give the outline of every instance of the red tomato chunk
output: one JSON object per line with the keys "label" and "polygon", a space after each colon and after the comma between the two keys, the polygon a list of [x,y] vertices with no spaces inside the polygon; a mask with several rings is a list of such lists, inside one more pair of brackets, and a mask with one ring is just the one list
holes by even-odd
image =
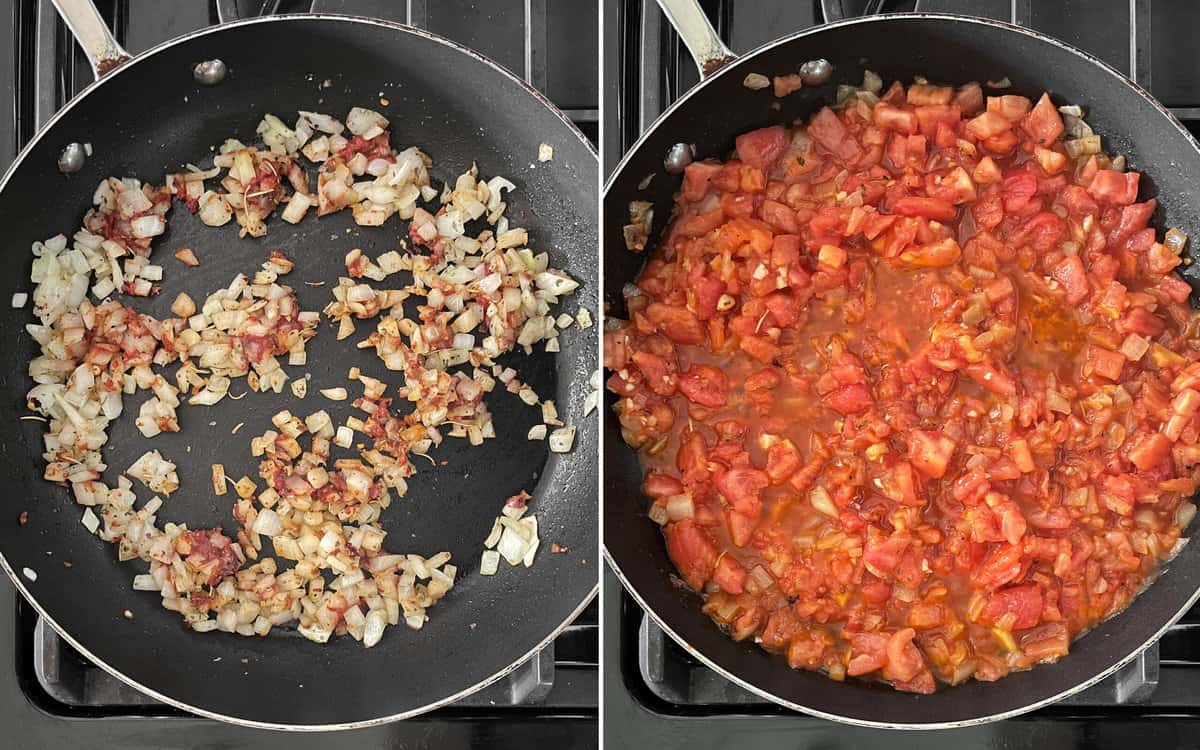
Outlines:
{"label": "red tomato chunk", "polygon": [[624,439],[640,451],[647,493],[679,575],[704,597],[704,611],[737,639],[754,639],[795,668],[886,681],[899,690],[926,693],[970,679],[990,680],[1066,655],[1073,639],[1128,605],[1181,540],[1181,519],[1191,519],[1200,462],[1200,328],[1188,304],[1191,288],[1177,274],[1179,246],[1148,225],[1158,203],[1138,200],[1140,174],[1118,170],[1105,154],[1069,155],[1062,118],[1050,97],[984,96],[980,86],[894,85],[881,100],[820,109],[806,126],[761,128],[736,138],[736,160],[695,162],[686,169],[674,220],[626,301],[629,321],[609,321],[603,355]]}

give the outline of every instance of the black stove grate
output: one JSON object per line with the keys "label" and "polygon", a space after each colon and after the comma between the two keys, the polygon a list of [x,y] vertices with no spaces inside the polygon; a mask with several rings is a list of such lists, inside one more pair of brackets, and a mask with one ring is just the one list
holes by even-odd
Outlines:
{"label": "black stove grate", "polygon": [[[982,16],[1030,27],[1092,52],[1152,92],[1194,133],[1200,133],[1200,56],[1189,31],[1200,26],[1200,4],[1138,0],[889,0],[874,4],[884,12],[914,11],[945,12]],[[605,106],[617,115],[606,120],[604,166],[608,173],[642,133],[671,103],[700,81],[693,60],[653,0],[611,0],[605,5],[606,23],[618,39],[617,51],[605,57],[605,74],[620,82],[605,86]],[[665,634],[625,591],[621,591],[620,669],[632,696],[661,716],[794,715],[714,673]],[[1148,714],[1175,713],[1200,717],[1200,606],[1196,607],[1151,648],[1109,679],[1032,716],[1057,718],[1113,715],[1114,710]],[[863,14],[869,0],[813,0],[809,2],[755,2],[751,0],[702,0],[702,7],[728,46],[736,52],[747,52],[787,32]]]}
{"label": "black stove grate", "polygon": [[[428,29],[472,48],[501,63],[551,98],[594,143],[598,136],[598,84],[595,76],[597,48],[594,25],[580,24],[577,12],[546,0],[495,0],[482,8],[473,0],[224,0],[151,4],[134,0],[97,0],[96,4],[121,43],[134,54],[170,38],[223,21],[270,13],[318,12],[351,14],[382,18]],[[0,122],[0,169],[6,167],[16,153],[57,110],[93,80],[90,66],[48,0],[14,0],[12,35],[14,70],[0,65],[13,106],[11,122]],[[17,672],[23,692],[43,711],[66,719],[127,716],[184,717],[186,713],[145,696],[88,661],[44,623],[28,605],[17,597]],[[460,718],[517,710],[560,715],[595,716],[598,704],[598,604],[594,602],[556,640],[504,679],[430,716]]]}

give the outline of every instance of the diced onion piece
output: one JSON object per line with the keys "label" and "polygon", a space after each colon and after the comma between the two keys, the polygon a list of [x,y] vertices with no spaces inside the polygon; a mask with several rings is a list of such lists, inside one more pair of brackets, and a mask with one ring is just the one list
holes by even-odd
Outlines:
{"label": "diced onion piece", "polygon": [[568,426],[557,429],[550,433],[549,438],[549,447],[552,452],[561,453],[566,453],[571,451],[575,436],[576,430],[576,426]]}
{"label": "diced onion piece", "polygon": [[761,90],[771,86],[771,80],[765,75],[758,73],[748,73],[743,80],[743,86],[752,90]]}
{"label": "diced onion piece", "polygon": [[546,439],[548,427],[544,424],[541,424],[531,427],[527,436],[529,440],[542,440]]}
{"label": "diced onion piece", "polygon": [[224,466],[218,463],[211,466],[211,478],[213,489],[215,494],[220,496],[226,494],[227,490],[226,476]]}
{"label": "diced onion piece", "polygon": [[334,388],[328,388],[320,390],[321,395],[326,398],[333,401],[345,401],[348,395],[346,389],[341,387]]}
{"label": "diced onion piece", "polygon": [[670,497],[666,499],[666,506],[667,516],[669,521],[676,521],[694,517],[695,508],[693,499],[690,494],[683,494]]}
{"label": "diced onion piece", "polygon": [[490,549],[483,552],[481,558],[481,563],[480,574],[487,576],[495,575],[498,570],[500,558],[500,553]]}

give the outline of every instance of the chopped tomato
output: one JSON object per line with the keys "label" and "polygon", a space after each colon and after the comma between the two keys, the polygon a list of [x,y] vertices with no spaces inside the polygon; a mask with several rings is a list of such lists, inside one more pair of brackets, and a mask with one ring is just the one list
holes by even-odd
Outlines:
{"label": "chopped tomato", "polygon": [[692,402],[711,408],[719,408],[726,405],[728,398],[728,383],[724,372],[719,368],[709,365],[696,364],[679,376],[678,385],[679,390]]}
{"label": "chopped tomato", "polygon": [[892,204],[893,213],[903,216],[916,216],[941,221],[950,221],[956,216],[956,210],[952,204],[944,200],[934,198],[907,197],[899,199]]}
{"label": "chopped tomato", "polygon": [[787,148],[791,138],[783,126],[771,126],[746,133],[737,137],[736,142],[736,151],[740,160],[764,171],[769,171]]}
{"label": "chopped tomato", "polygon": [[712,575],[717,557],[716,547],[708,532],[689,518],[668,524],[664,529],[669,556],[689,586],[699,592]]}
{"label": "chopped tomato", "polygon": [[[1157,201],[1137,202],[1140,174],[1116,170],[1104,153],[1071,160],[1062,120],[1048,95],[1033,99],[1005,93],[985,99],[982,86],[896,85],[875,100],[819,110],[807,124],[770,125],[737,138],[735,158],[689,165],[670,222],[624,302],[612,299],[602,341],[617,430],[639,453],[651,516],[691,504],[691,516],[665,524],[667,552],[686,583],[702,593],[705,612],[738,640],[757,643],[799,668],[864,675],[902,691],[925,693],[968,679],[993,680],[1066,654],[1075,638],[1121,610],[1152,578],[1186,532],[1179,524],[1200,483],[1200,351],[1177,237],[1155,223]],[[136,346],[99,341],[88,346],[98,365]],[[525,309],[507,323],[544,320],[545,312]],[[444,320],[424,320],[437,346]],[[505,311],[480,296],[489,322]]]}
{"label": "chopped tomato", "polygon": [[1088,188],[1089,193],[1098,201],[1121,205],[1128,205],[1136,202],[1140,175],[1135,172],[1124,173],[1106,169],[1102,169],[1097,171]]}
{"label": "chopped tomato", "polygon": [[725,591],[730,594],[737,595],[743,593],[747,572],[732,556],[727,554],[721,556],[717,562],[712,576],[714,581]]}
{"label": "chopped tomato", "polygon": [[950,460],[956,447],[956,442],[943,434],[935,431],[915,430],[910,432],[909,451],[909,458],[915,468],[927,476],[933,478],[940,478],[944,476],[948,468]]}
{"label": "chopped tomato", "polygon": [[1031,583],[1007,587],[993,592],[988,598],[980,617],[982,622],[989,625],[995,625],[1010,614],[1007,630],[1022,630],[1036,626],[1040,620],[1043,610],[1043,593],[1040,586]]}
{"label": "chopped tomato", "polygon": [[752,517],[757,517],[761,510],[761,493],[770,483],[768,475],[764,472],[749,466],[736,466],[714,475],[714,483],[716,487],[735,510]]}
{"label": "chopped tomato", "polygon": [[1038,102],[1029,113],[1022,124],[1023,129],[1031,136],[1036,144],[1044,146],[1051,143],[1061,135],[1064,129],[1064,124],[1058,110],[1050,99],[1048,94],[1043,93]]}

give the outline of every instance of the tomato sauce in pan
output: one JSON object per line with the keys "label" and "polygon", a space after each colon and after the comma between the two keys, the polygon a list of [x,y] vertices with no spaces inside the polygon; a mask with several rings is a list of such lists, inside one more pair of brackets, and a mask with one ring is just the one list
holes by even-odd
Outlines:
{"label": "tomato sauce in pan", "polygon": [[739,136],[733,158],[688,166],[671,226],[627,296],[628,321],[609,321],[603,351],[624,439],[641,455],[651,518],[662,524],[668,553],[684,582],[704,595],[704,611],[737,639],[753,639],[795,667],[886,681],[901,690],[925,693],[972,678],[990,680],[1067,654],[1072,639],[1125,607],[1175,549],[1192,515],[1200,452],[1200,350],[1187,284],[1175,273],[1186,238],[1173,231],[1160,240],[1149,223],[1156,201],[1137,202],[1139,177],[1099,152],[1098,139],[1064,137],[1064,120],[1049,97],[985,96],[980,86],[894,85],[881,96],[860,94],[796,127],[768,127]]}

